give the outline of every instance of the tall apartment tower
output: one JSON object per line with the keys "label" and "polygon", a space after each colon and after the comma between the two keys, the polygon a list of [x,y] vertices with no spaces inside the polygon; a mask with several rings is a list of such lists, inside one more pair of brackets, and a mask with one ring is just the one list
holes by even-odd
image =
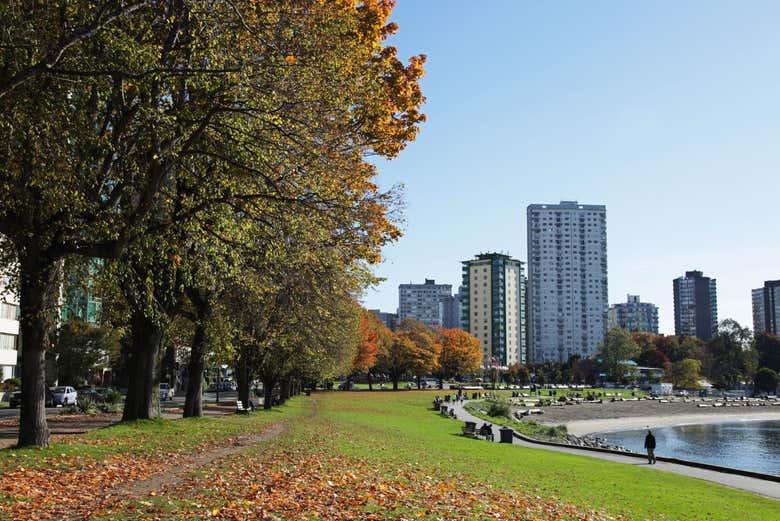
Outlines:
{"label": "tall apartment tower", "polygon": [[658,308],[654,304],[641,302],[639,295],[627,295],[627,302],[615,304],[610,307],[607,313],[607,330],[617,327],[622,328],[632,332],[645,332],[654,334],[658,334]]}
{"label": "tall apartment tower", "polygon": [[461,293],[462,327],[481,341],[485,365],[508,366],[518,362],[526,364],[525,299],[525,280],[523,263],[507,255],[496,253],[479,254],[472,260],[462,261],[463,280]]}
{"label": "tall apartment tower", "polygon": [[717,314],[717,300],[716,279],[703,276],[702,271],[686,271],[684,276],[673,280],[674,298],[675,332],[676,336],[688,336],[697,337],[705,341],[711,340],[717,330],[718,319]]}
{"label": "tall apartment tower", "polygon": [[764,287],[752,290],[754,330],[755,333],[766,332],[776,335],[780,335],[780,280],[765,281]]}
{"label": "tall apartment tower", "polygon": [[530,359],[535,363],[566,360],[573,355],[588,357],[595,355],[606,333],[606,313],[608,304],[606,217],[606,207],[602,205],[582,205],[575,201],[563,201],[559,204],[531,204],[527,209],[529,280],[529,331]]}
{"label": "tall apartment tower", "polygon": [[752,303],[753,325],[754,333],[757,334],[767,331],[765,316],[765,310],[764,287],[751,290]]}
{"label": "tall apartment tower", "polygon": [[399,284],[399,296],[398,319],[399,323],[406,318],[413,318],[429,326],[443,326],[444,320],[442,313],[441,300],[452,296],[452,286],[448,284],[436,284],[434,279],[425,279],[425,284]]}

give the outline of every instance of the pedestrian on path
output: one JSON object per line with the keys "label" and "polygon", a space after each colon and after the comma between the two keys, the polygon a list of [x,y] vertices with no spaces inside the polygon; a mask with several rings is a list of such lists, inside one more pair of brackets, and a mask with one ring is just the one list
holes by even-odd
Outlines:
{"label": "pedestrian on path", "polygon": [[656,464],[656,458],[654,452],[656,445],[656,441],[654,436],[648,427],[648,432],[645,439],[644,446],[647,451],[648,461],[649,464]]}

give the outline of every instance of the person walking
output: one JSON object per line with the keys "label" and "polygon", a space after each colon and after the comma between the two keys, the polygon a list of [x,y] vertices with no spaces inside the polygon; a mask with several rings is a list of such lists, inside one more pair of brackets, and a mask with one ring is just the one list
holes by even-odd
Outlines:
{"label": "person walking", "polygon": [[654,453],[656,446],[656,441],[654,436],[648,427],[648,432],[645,439],[644,446],[647,451],[648,461],[649,464],[656,464],[656,458]]}

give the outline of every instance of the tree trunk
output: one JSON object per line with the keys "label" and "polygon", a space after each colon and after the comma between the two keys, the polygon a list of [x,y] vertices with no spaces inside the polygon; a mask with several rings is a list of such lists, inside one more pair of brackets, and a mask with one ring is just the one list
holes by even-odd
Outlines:
{"label": "tree trunk", "polygon": [[290,397],[290,395],[292,380],[289,376],[282,379],[280,387],[280,399],[279,397],[280,404],[286,402]]}
{"label": "tree trunk", "polygon": [[205,327],[198,321],[193,338],[188,366],[188,378],[183,417],[201,417],[203,414],[203,380],[205,364],[205,352],[206,336]]}
{"label": "tree trunk", "polygon": [[370,369],[368,372],[367,370],[367,379],[369,391],[371,391],[373,390],[372,385],[372,377]]}
{"label": "tree trunk", "polygon": [[20,447],[28,446],[47,447],[49,438],[49,431],[46,419],[45,402],[46,393],[45,354],[50,345],[50,339],[53,331],[59,285],[59,271],[56,264],[32,254],[20,258],[20,307],[23,311],[20,320],[21,352],[21,388],[22,396],[18,443]]}
{"label": "tree trunk", "polygon": [[275,385],[275,381],[268,380],[263,380],[264,399],[263,408],[266,410],[270,409],[273,405],[273,389]]}
{"label": "tree trunk", "polygon": [[398,386],[399,378],[396,376],[392,376],[392,378],[393,390],[397,391],[398,390]]}
{"label": "tree trunk", "polygon": [[419,375],[417,375],[416,381],[417,385],[417,389],[420,390],[422,389],[421,385],[422,381],[422,377]]}
{"label": "tree trunk", "polygon": [[128,390],[122,421],[132,421],[142,419],[148,419],[159,415],[159,391],[156,387],[157,377],[157,360],[163,335],[161,327],[141,312],[134,312],[131,320],[132,350],[130,354]]}
{"label": "tree trunk", "polygon": [[238,393],[238,400],[241,401],[244,407],[248,407],[250,399],[250,386],[248,366],[246,354],[240,349],[236,361],[236,374]]}

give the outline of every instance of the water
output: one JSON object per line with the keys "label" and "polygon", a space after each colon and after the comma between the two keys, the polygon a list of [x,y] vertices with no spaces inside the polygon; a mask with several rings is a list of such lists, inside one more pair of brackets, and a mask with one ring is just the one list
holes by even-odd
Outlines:
{"label": "water", "polygon": [[[740,421],[711,424],[674,426],[651,428],[657,442],[656,455],[671,457],[737,468],[771,474],[780,475],[780,420],[763,420],[759,421]],[[644,440],[647,429],[599,433],[598,437],[605,438],[610,444],[619,445],[637,452],[644,453]]]}

